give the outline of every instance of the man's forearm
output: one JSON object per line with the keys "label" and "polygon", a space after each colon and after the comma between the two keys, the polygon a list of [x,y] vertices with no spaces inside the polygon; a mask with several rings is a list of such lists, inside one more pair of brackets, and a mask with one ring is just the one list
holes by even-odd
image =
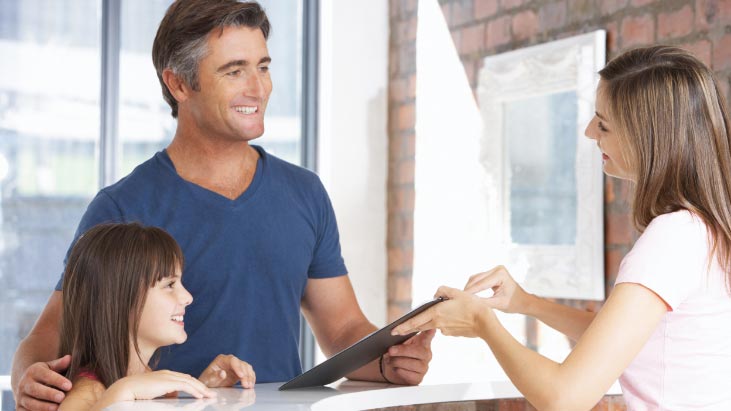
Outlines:
{"label": "man's forearm", "polygon": [[18,383],[26,369],[34,363],[44,361],[50,361],[56,358],[58,353],[58,335],[44,335],[40,333],[32,333],[22,340],[18,347],[12,360],[11,385],[13,392],[16,393],[18,388]]}
{"label": "man's forearm", "polygon": [[[367,321],[362,321],[351,326],[340,335],[342,335],[327,351],[323,346],[328,358],[355,343],[367,335],[377,330],[376,326]],[[357,370],[347,375],[346,378],[353,380],[374,381],[383,381],[383,378],[381,377],[378,358]]]}

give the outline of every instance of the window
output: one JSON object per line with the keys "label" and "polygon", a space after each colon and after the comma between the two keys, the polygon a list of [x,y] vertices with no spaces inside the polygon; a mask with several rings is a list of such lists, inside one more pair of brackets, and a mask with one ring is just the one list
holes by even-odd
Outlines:
{"label": "window", "polygon": [[[0,309],[3,314],[0,324],[0,390],[8,391],[12,357],[20,340],[29,332],[63,270],[63,259],[81,216],[100,186],[116,181],[170,142],[176,126],[163,99],[150,55],[153,40],[159,23],[171,1],[160,0],[115,2],[110,0],[5,0],[0,3],[0,111]],[[303,85],[305,45],[304,38],[305,22],[303,10],[316,2],[301,0],[260,0],[273,24],[268,44],[272,59],[271,72],[275,87],[268,106],[265,135],[255,142],[286,161],[303,165],[304,149],[314,137],[314,133],[304,133],[303,93],[314,88]],[[101,65],[103,54],[117,56],[119,64]],[[2,410],[12,407],[9,392],[3,392]],[[101,132],[102,124],[116,125]],[[100,150],[106,145],[107,156],[100,156]]]}

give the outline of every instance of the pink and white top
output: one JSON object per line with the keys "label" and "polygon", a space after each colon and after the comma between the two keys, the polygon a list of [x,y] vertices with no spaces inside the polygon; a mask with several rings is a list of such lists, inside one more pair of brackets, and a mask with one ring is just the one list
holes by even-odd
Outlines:
{"label": "pink and white top", "polygon": [[715,257],[709,258],[709,245],[706,228],[701,219],[687,211],[679,211],[655,217],[621,263],[616,283],[638,283],[650,289],[665,301],[668,311],[647,343],[619,379],[628,411],[731,410],[731,296],[726,292],[725,275]]}

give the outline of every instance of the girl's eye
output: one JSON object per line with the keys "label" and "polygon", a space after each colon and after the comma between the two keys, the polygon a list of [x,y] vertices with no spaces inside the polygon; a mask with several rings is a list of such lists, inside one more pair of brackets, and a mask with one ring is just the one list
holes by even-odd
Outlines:
{"label": "girl's eye", "polygon": [[166,286],[166,288],[173,288],[176,282],[174,281],[169,282]]}
{"label": "girl's eye", "polygon": [[609,131],[604,126],[601,121],[600,123],[599,121],[598,126],[599,130],[603,132]]}

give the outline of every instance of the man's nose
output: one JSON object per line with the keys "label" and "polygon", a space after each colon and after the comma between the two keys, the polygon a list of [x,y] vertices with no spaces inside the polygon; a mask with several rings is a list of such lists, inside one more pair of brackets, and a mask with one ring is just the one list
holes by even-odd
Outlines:
{"label": "man's nose", "polygon": [[246,81],[245,90],[245,95],[249,96],[261,98],[263,97],[265,88],[261,77],[258,72],[254,72],[253,74],[247,77]]}

